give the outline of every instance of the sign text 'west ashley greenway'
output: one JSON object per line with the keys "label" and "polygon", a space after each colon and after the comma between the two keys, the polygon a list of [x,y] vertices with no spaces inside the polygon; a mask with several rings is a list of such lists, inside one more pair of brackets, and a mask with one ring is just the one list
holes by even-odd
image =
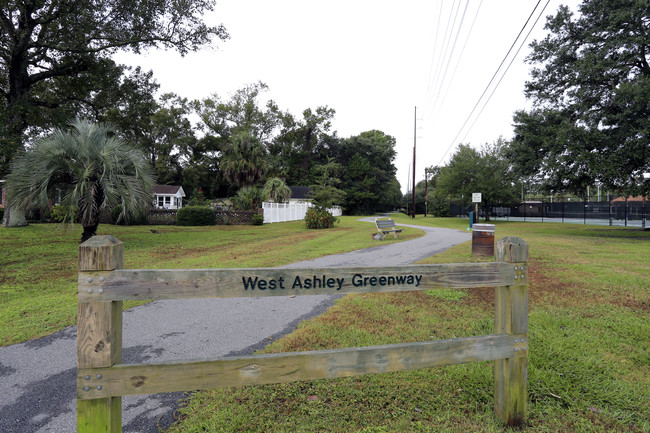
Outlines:
{"label": "sign text 'west ashley greenway'", "polygon": [[[271,279],[264,279],[257,277],[252,277],[242,276],[242,281],[244,290],[309,289],[314,289],[327,288],[340,290],[346,285],[346,281],[345,277],[329,277],[326,275],[318,276],[314,275],[308,277],[297,275],[295,277],[286,279],[282,277]],[[422,280],[422,275],[416,275],[370,276],[357,273],[352,276],[351,281],[351,287],[365,287],[370,286],[374,287],[393,286],[409,286],[418,287]]]}

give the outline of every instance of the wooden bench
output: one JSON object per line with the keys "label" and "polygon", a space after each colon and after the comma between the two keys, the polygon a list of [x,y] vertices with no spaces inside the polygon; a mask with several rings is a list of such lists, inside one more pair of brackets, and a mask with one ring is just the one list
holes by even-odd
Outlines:
{"label": "wooden bench", "polygon": [[404,229],[396,229],[395,223],[393,219],[387,218],[389,219],[375,219],[376,228],[378,233],[375,235],[378,240],[383,240],[386,234],[392,233],[395,238],[397,237],[397,233],[401,233]]}

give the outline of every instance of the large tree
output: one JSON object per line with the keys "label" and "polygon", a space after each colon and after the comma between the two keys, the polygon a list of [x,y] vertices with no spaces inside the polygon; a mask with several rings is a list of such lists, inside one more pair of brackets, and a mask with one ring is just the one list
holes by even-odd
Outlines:
{"label": "large tree", "polygon": [[580,15],[576,16],[565,6],[560,7],[556,15],[549,17],[545,28],[550,32],[544,40],[532,42],[532,53],[527,60],[536,66],[532,71],[532,80],[526,84],[526,96],[532,99],[534,105],[531,111],[519,111],[515,116],[515,135],[509,154],[521,175],[534,176],[549,190],[573,192],[583,196],[587,186],[597,183],[626,195],[650,192],[650,179],[644,176],[650,169],[650,7],[646,1],[628,0],[585,0],[580,7]]}
{"label": "large tree", "polygon": [[90,99],[99,86],[107,85],[103,78],[115,66],[110,59],[110,55],[121,49],[137,52],[150,47],[174,48],[183,54],[209,43],[215,37],[224,39],[228,36],[223,26],[211,27],[202,22],[204,13],[213,9],[215,0],[168,1],[164,0],[4,0],[0,5],[0,94],[2,98],[0,113],[4,121],[2,147],[3,160],[0,169],[0,176],[6,174],[10,158],[24,146],[26,132],[31,128],[52,128],[51,117],[48,112],[66,108],[69,103]]}
{"label": "large tree", "polygon": [[7,180],[8,198],[11,206],[21,209],[38,209],[47,212],[57,197],[61,197],[61,205],[65,211],[64,221],[70,222],[78,219],[83,227],[82,243],[94,235],[99,223],[99,214],[105,208],[112,208],[118,205],[122,206],[121,218],[126,218],[144,210],[151,202],[154,179],[147,161],[142,153],[119,138],[111,128],[82,120],[75,120],[69,129],[56,130],[50,135],[37,141],[27,152],[16,158],[12,165],[12,171]]}
{"label": "large tree", "polygon": [[399,183],[395,177],[396,171],[394,160],[396,155],[395,148],[396,138],[377,130],[371,130],[344,140],[332,142],[330,149],[336,161],[345,167],[340,188],[345,192],[345,199],[344,206],[349,214],[368,214],[378,211],[392,210],[398,207],[401,197]]}
{"label": "large tree", "polygon": [[246,86],[236,91],[229,100],[224,100],[216,94],[202,100],[194,102],[195,108],[201,118],[202,126],[206,133],[214,136],[223,145],[229,142],[232,137],[240,133],[248,133],[264,145],[268,143],[278,125],[279,108],[272,100],[268,100],[264,107],[260,107],[260,98],[262,93],[268,91],[268,86],[262,82],[257,82]]}
{"label": "large tree", "polygon": [[510,204],[517,201],[517,193],[519,189],[516,182],[516,178],[510,167],[509,161],[504,157],[505,142],[500,140],[491,145],[485,145],[482,149],[478,150],[466,145],[461,144],[450,160],[447,166],[441,168],[439,173],[436,177],[435,190],[435,195],[452,198],[471,197],[472,193],[482,193],[482,206],[484,207],[486,218],[489,222],[489,207],[499,204]]}

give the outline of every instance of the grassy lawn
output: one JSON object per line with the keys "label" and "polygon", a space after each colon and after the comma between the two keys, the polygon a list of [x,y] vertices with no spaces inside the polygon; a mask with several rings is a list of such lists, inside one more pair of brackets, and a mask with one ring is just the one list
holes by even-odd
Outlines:
{"label": "grassy lawn", "polygon": [[[197,227],[157,226],[122,226],[100,225],[98,234],[110,234],[124,242],[125,267],[130,269],[270,267],[358,249],[380,245],[370,237],[374,227],[371,223],[357,221],[355,217],[342,217],[340,223],[330,230],[307,230],[302,222],[271,224],[260,226],[219,226]],[[24,228],[0,229],[0,243],[3,247],[0,259],[0,346],[17,343],[50,334],[76,322],[78,242],[82,231],[79,225],[67,231],[54,224],[34,224]],[[420,237],[422,231],[407,228],[399,239],[387,238],[381,244]],[[126,302],[126,309],[135,304]]]}
{"label": "grassy lawn", "polygon": [[[650,432],[650,259],[650,233],[632,229],[548,223],[496,222],[497,239],[505,235],[519,236],[530,244],[529,365],[529,422],[524,432]],[[171,432],[498,432],[505,430],[493,414],[493,363],[483,362],[433,369],[350,378],[197,392],[187,399]],[[494,290],[472,289],[354,295],[345,296],[323,315],[301,324],[298,330],[264,349],[267,353],[386,344],[489,334],[494,326]],[[469,241],[422,263],[474,262]],[[397,214],[398,222],[466,229],[468,220],[455,219],[409,218]]]}

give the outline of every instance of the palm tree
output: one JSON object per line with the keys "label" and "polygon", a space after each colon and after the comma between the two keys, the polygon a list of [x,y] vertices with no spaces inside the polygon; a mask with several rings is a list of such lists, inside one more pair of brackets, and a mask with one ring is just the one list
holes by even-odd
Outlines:
{"label": "palm tree", "polygon": [[224,150],[221,160],[221,168],[225,178],[233,185],[240,187],[252,185],[261,181],[264,177],[267,171],[266,150],[259,140],[254,137],[249,133],[244,132],[234,136],[228,148]]}
{"label": "palm tree", "polygon": [[263,191],[263,195],[266,200],[271,199],[273,202],[280,203],[286,202],[291,196],[291,190],[281,178],[273,177],[268,179],[264,186]]}
{"label": "palm tree", "polygon": [[36,142],[34,146],[15,160],[7,180],[8,195],[11,206],[25,210],[36,209],[47,211],[56,197],[60,195],[60,203],[65,211],[64,222],[80,221],[83,227],[82,243],[96,233],[100,212],[105,208],[111,208],[119,204],[122,208],[121,218],[133,217],[151,203],[154,180],[151,169],[143,153],[120,139],[111,127],[81,119],[77,119],[70,124],[71,129],[57,129],[50,135]]}

